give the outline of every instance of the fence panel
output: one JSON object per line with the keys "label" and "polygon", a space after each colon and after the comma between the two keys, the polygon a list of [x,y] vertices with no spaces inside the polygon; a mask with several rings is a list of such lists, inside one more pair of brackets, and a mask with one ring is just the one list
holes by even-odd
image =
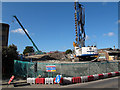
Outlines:
{"label": "fence panel", "polygon": [[[37,62],[37,67],[37,71],[35,71],[35,64],[36,62],[28,62],[15,60],[14,63],[14,74],[18,76],[25,77],[38,77],[36,76],[40,75],[45,78],[46,77],[53,77],[53,78],[58,74],[60,74],[64,77],[73,77],[84,76],[96,74],[105,73],[111,72],[118,71],[118,67],[119,63],[117,62],[89,62],[83,63],[77,62],[71,63],[73,62],[65,63],[43,63]],[[56,67],[56,71],[54,72],[46,72],[46,66],[49,65],[55,65]]]}

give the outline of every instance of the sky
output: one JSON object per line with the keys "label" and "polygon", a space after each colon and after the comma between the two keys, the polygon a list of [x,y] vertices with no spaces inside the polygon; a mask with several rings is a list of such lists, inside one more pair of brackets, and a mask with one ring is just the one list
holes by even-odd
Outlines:
{"label": "sky", "polygon": [[[16,15],[22,24],[33,40],[39,49],[40,50],[44,52],[54,51],[58,50],[59,51],[64,51],[68,49],[73,49],[73,43],[75,40],[75,28],[74,11],[75,13],[74,6],[74,2],[3,2],[2,5],[2,22],[10,25],[8,45],[12,44],[12,43],[16,45],[18,49],[19,52],[22,53],[26,46],[32,46],[31,42],[25,34],[17,22],[13,17],[13,15]],[[116,2],[81,2],[82,6],[83,4],[85,8],[85,30],[87,38],[86,39],[86,43],[85,41],[86,46],[91,45],[97,45],[98,50],[99,49],[104,48],[111,48],[115,45],[116,48],[118,48],[118,23],[120,23],[118,19],[118,3]]]}

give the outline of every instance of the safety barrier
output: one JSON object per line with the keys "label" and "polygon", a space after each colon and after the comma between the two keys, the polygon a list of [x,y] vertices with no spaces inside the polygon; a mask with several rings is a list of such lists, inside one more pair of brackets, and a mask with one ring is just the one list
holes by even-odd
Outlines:
{"label": "safety barrier", "polygon": [[98,74],[95,74],[94,76],[93,74],[94,80],[98,80],[99,78]]}
{"label": "safety barrier", "polygon": [[101,79],[105,78],[104,77],[104,75],[102,74],[98,74],[98,78]]}
{"label": "safety barrier", "polygon": [[88,81],[93,81],[94,80],[94,76],[93,75],[89,75],[91,76],[88,76]]}
{"label": "safety barrier", "polygon": [[72,83],[81,83],[81,77],[73,77],[72,79]]}
{"label": "safety barrier", "polygon": [[27,83],[34,84],[35,84],[35,78],[27,78]]}
{"label": "safety barrier", "polygon": [[118,71],[119,73],[120,76],[120,71]]}
{"label": "safety barrier", "polygon": [[112,77],[112,73],[108,73],[108,78]]}
{"label": "safety barrier", "polygon": [[107,78],[108,77],[108,73],[103,73],[104,78]]}
{"label": "safety barrier", "polygon": [[119,76],[120,74],[119,72],[115,72],[115,76]]}
{"label": "safety barrier", "polygon": [[72,84],[72,78],[70,77],[63,77],[63,84]]}
{"label": "safety barrier", "polygon": [[88,76],[81,76],[81,83],[87,82],[88,80]]}
{"label": "safety barrier", "polygon": [[[87,76],[75,77],[63,77],[60,79],[60,83],[58,84],[71,84],[74,83],[72,84],[77,83],[83,83],[91,81],[100,79],[109,78],[115,76],[119,76],[120,75],[120,71],[115,72],[106,73],[91,75]],[[34,84],[56,84],[55,81],[56,78],[27,78],[27,83]]]}
{"label": "safety barrier", "polygon": [[45,84],[53,84],[53,78],[45,78]]}
{"label": "safety barrier", "polygon": [[115,77],[115,72],[111,72],[113,77],[114,75]]}
{"label": "safety barrier", "polygon": [[36,84],[44,84],[45,82],[45,78],[36,78],[35,81]]}

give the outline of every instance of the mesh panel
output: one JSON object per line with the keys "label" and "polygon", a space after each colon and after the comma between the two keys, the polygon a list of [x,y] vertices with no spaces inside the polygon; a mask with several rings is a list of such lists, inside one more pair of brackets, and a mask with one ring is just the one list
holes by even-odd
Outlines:
{"label": "mesh panel", "polygon": [[[90,75],[104,73],[118,71],[118,67],[119,63],[117,62],[97,62],[81,63],[42,63],[38,62],[37,65],[37,70],[35,73],[35,62],[31,62],[19,61],[15,60],[14,63],[14,74],[18,76],[25,77],[38,77],[36,76],[41,75],[43,77],[54,77],[58,74],[60,74],[64,77],[74,77],[81,76]],[[46,72],[46,65],[55,65],[56,67],[56,72]]]}

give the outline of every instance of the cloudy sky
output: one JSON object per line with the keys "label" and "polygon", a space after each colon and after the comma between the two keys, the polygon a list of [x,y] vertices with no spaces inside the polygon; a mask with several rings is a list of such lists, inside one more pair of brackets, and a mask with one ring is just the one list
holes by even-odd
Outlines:
{"label": "cloudy sky", "polygon": [[[14,44],[18,47],[18,52],[19,50],[21,54],[22,53],[25,46],[32,46],[32,44],[19,25],[16,21],[12,16],[15,14],[22,23],[26,30],[30,35],[40,50],[45,51],[45,52],[57,50],[61,51],[65,51],[67,49],[73,49],[73,41],[75,41],[75,30],[74,9],[74,3],[72,2],[66,2],[68,3],[62,2],[58,2],[60,3],[54,2],[36,2],[38,3],[32,2],[33,3],[27,2],[21,2],[17,3],[13,2],[9,3],[7,2],[3,2],[2,5],[2,19],[4,23],[6,23],[10,24],[9,41],[9,45],[13,43]],[[81,4],[83,4],[85,8],[85,22],[86,42],[86,46],[89,45],[97,45],[98,48],[113,48],[114,44],[115,45],[117,49],[118,45],[118,23],[120,23],[120,20],[118,20],[118,3],[116,2],[81,2]]]}

